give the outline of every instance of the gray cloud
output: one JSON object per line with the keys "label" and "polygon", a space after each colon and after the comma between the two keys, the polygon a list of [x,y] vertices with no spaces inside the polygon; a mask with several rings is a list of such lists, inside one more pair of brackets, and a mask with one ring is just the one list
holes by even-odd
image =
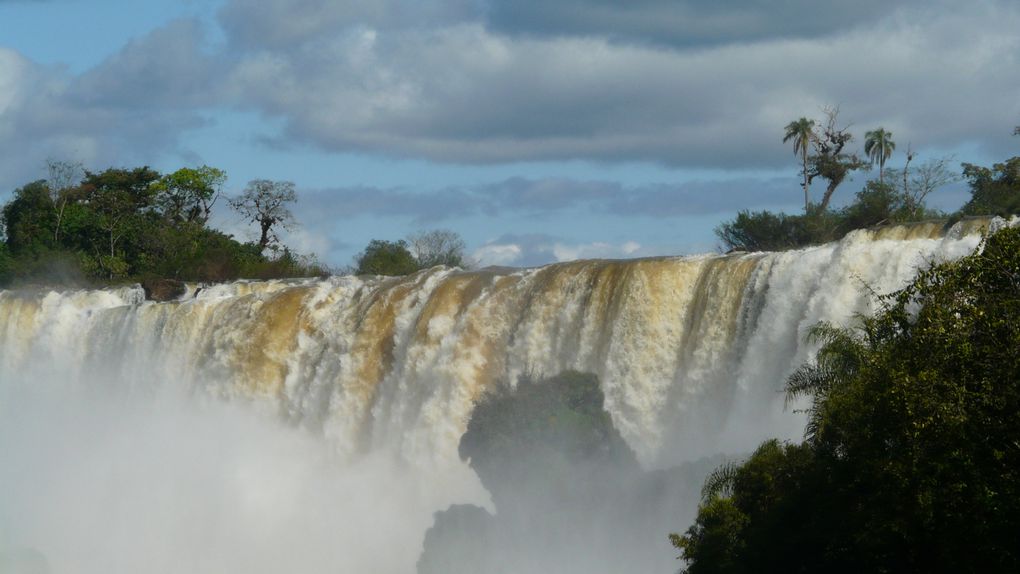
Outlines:
{"label": "gray cloud", "polygon": [[491,214],[497,214],[504,211],[514,211],[540,215],[582,205],[603,205],[608,201],[619,197],[626,192],[622,185],[616,182],[596,181],[581,181],[565,178],[530,179],[521,177],[514,177],[498,183],[484,185],[475,189],[473,194],[484,201],[483,210]]}
{"label": "gray cloud", "polygon": [[64,68],[37,65],[14,51],[0,49],[0,181],[5,189],[43,176],[43,164],[49,158],[81,161],[90,168],[151,162],[156,156],[169,150],[180,150],[180,136],[184,131],[206,125],[199,106],[214,101],[216,60],[200,50],[203,40],[202,29],[194,21],[177,21],[133,41],[100,65],[79,76],[72,76]]}
{"label": "gray cloud", "polygon": [[220,23],[237,45],[256,49],[273,48],[286,50],[303,43],[315,42],[334,37],[338,31],[349,28],[400,29],[447,26],[453,23],[475,20],[481,14],[476,0],[383,0],[351,2],[336,2],[325,0],[230,0],[221,10],[219,16]]}
{"label": "gray cloud", "polygon": [[[996,158],[1016,150],[1010,134],[1020,115],[1020,5],[1005,0],[953,3],[898,2],[893,9],[835,3],[821,7],[799,0],[769,6],[744,0],[735,6],[698,1],[639,0],[633,3],[569,0],[564,3],[388,0],[370,3],[345,3],[322,0],[229,0],[219,14],[226,40],[217,50],[206,49],[202,27],[191,21],[174,22],[132,42],[102,64],[80,76],[34,64],[12,51],[0,52],[0,164],[6,178],[19,177],[48,154],[118,164],[170,151],[183,152],[180,135],[222,109],[251,111],[280,122],[277,145],[311,144],[328,151],[368,153],[455,163],[491,163],[582,159],[604,162],[644,161],[682,167],[734,169],[796,167],[791,151],[781,143],[782,126],[801,115],[818,116],[823,105],[839,103],[857,135],[880,124],[916,148],[949,148],[972,143]],[[550,190],[516,188],[492,209],[517,200],[543,209],[571,194],[564,182]],[[638,210],[641,202],[628,199],[616,208]],[[616,193],[586,185],[585,193]]]}
{"label": "gray cloud", "polygon": [[819,2],[815,0],[790,0],[779,2],[762,2],[758,0],[740,0],[729,2],[710,0],[632,0],[625,2],[610,0],[562,0],[555,2],[540,0],[489,0],[486,4],[486,21],[493,30],[513,34],[556,36],[599,36],[621,41],[687,46],[711,45],[732,42],[751,42],[781,38],[815,38],[877,20],[900,7],[927,6],[929,10],[938,6],[918,0],[861,0],[857,2]]}
{"label": "gray cloud", "polygon": [[634,186],[625,186],[615,182],[577,180],[566,178],[531,179],[516,177],[499,182],[469,187],[446,188],[433,191],[360,187],[303,191],[296,209],[298,217],[305,225],[318,228],[339,220],[362,216],[404,218],[417,225],[431,225],[446,221],[479,216],[524,215],[534,217],[554,216],[572,210],[582,213],[659,218],[728,213],[736,206],[751,209],[775,208],[797,203],[799,190],[793,179],[743,179]]}
{"label": "gray cloud", "polygon": [[118,52],[76,79],[71,87],[69,96],[83,105],[129,108],[139,108],[149,111],[173,109],[190,110],[218,103],[219,78],[226,72],[225,63],[219,57],[204,49],[205,33],[197,20],[184,19],[171,22],[141,38],[132,40]]}
{"label": "gray cloud", "polygon": [[[849,22],[868,22],[868,26],[819,26],[807,16],[796,19],[826,34],[804,35],[791,31],[781,9],[755,25],[771,34],[742,36],[736,26],[729,41],[686,47],[614,42],[611,35],[573,35],[568,28],[555,35],[505,35],[459,11],[447,22],[407,28],[381,16],[354,26],[354,17],[328,8],[333,17],[314,20],[314,33],[243,54],[228,81],[237,104],[284,119],[284,138],[314,143],[322,148],[471,163],[577,159],[654,161],[675,166],[735,168],[789,164],[789,152],[779,142],[784,124],[801,115],[817,116],[825,104],[842,103],[845,118],[867,129],[881,124],[921,146],[952,146],[968,141],[990,142],[996,151],[1007,149],[1009,136],[1002,117],[1020,113],[1014,96],[1020,89],[1020,67],[1015,66],[1020,45],[1020,9],[1011,3],[991,1],[965,5],[940,4],[934,13],[919,5],[890,11],[876,10]],[[230,11],[228,30],[262,29],[265,15]],[[806,14],[842,21],[843,8],[805,10]],[[309,14],[317,14],[331,4],[307,0]],[[688,9],[711,16],[721,10],[687,3]],[[648,10],[663,10],[664,2],[643,2]]]}
{"label": "gray cloud", "polygon": [[312,226],[324,225],[334,221],[357,216],[398,217],[406,218],[419,225],[427,225],[447,219],[475,215],[483,209],[485,200],[466,190],[456,189],[446,189],[428,193],[419,193],[401,189],[386,189],[370,187],[353,187],[336,189],[307,191],[302,192],[295,210],[301,221]]}

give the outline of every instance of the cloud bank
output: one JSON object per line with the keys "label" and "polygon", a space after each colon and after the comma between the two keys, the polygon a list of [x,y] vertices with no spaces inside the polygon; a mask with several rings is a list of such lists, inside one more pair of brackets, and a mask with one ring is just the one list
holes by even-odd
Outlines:
{"label": "cloud bank", "polygon": [[946,148],[976,142],[1001,155],[1010,149],[1010,130],[1020,116],[1020,35],[1020,6],[1005,0],[854,5],[789,2],[774,10],[749,1],[723,7],[711,2],[647,0],[623,4],[599,0],[570,0],[563,3],[387,0],[356,4],[309,0],[230,0],[219,13],[224,42],[209,48],[202,23],[178,20],[134,40],[104,62],[81,75],[42,66],[11,50],[0,51],[0,149],[5,172],[48,155],[74,155],[93,161],[187,151],[181,136],[220,110],[249,110],[282,124],[275,143],[311,145],[329,151],[366,153],[456,163],[496,163],[541,160],[645,161],[680,167],[729,169],[786,166],[790,152],[777,143],[784,123],[801,115],[817,116],[822,105],[840,103],[846,119],[865,129],[882,124],[904,142]]}

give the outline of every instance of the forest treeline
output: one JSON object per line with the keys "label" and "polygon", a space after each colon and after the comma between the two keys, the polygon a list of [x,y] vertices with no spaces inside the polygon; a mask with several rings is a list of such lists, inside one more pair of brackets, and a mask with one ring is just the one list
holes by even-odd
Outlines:
{"label": "forest treeline", "polygon": [[[685,533],[669,535],[689,574],[771,572],[1020,572],[1020,301],[1020,227],[994,232],[973,255],[922,269],[912,283],[898,292],[878,296],[879,310],[846,328],[818,324],[810,335],[822,344],[814,361],[799,368],[786,382],[788,401],[807,403],[808,421],[802,443],[764,442],[744,463],[723,465],[706,480],[696,521]],[[805,211],[803,215],[743,212],[716,232],[730,248],[753,250],[786,248],[833,240],[849,230],[885,222],[904,222],[938,215],[925,208],[924,198],[937,187],[955,179],[941,159],[911,171],[911,152],[902,170],[884,169],[894,145],[889,132],[881,129],[867,132],[865,150],[872,162],[879,163],[879,179],[870,181],[849,206],[834,212],[826,208],[835,186],[829,186],[821,204],[810,203],[809,186],[823,163],[843,160],[845,168],[860,169],[857,157],[828,158],[818,140],[832,142],[832,115],[819,135],[810,119],[789,123],[784,141],[793,140],[802,165]],[[989,167],[964,164],[961,176],[968,182],[972,198],[948,220],[970,215],[1015,215],[1020,213],[1020,156]]]}
{"label": "forest treeline", "polygon": [[265,278],[319,275],[326,270],[311,257],[298,255],[280,243],[277,232],[293,224],[289,206],[296,198],[292,183],[257,180],[248,183],[241,195],[228,201],[239,217],[255,225],[259,239],[244,243],[208,225],[214,204],[219,200],[226,173],[213,167],[185,168],[164,175],[148,167],[107,169],[99,172],[84,171],[80,165],[63,162],[49,162],[49,178],[27,184],[14,191],[12,199],[0,209],[3,237],[0,247],[0,286],[15,284],[51,284],[82,285],[165,279],[185,281],[224,281],[242,277]]}
{"label": "forest treeline", "polygon": [[803,443],[764,442],[743,464],[723,466],[708,479],[695,524],[683,534],[670,535],[691,574],[770,572],[1020,572],[1020,317],[1020,228],[1006,228],[988,237],[982,248],[970,256],[924,269],[906,289],[880,298],[880,310],[849,329],[820,324],[812,334],[823,343],[815,362],[801,367],[787,382],[786,390],[791,400],[806,399],[808,422]]}
{"label": "forest treeline", "polygon": [[[242,241],[209,225],[213,207],[221,199],[226,173],[214,167],[182,168],[164,175],[148,167],[112,168],[93,173],[72,162],[48,162],[48,177],[19,187],[0,211],[0,286],[35,285],[95,286],[136,281],[146,286],[171,281],[219,282],[242,278],[257,279],[320,276],[334,272],[311,255],[299,255],[280,241],[280,230],[292,230],[297,222],[289,209],[298,199],[292,182],[258,179],[249,182],[239,196],[226,200],[236,217],[252,226],[254,240]],[[373,240],[355,259],[354,265],[337,271],[361,274],[402,275],[437,265],[469,267],[463,239],[454,232],[443,229],[417,232],[397,241]]]}
{"label": "forest treeline", "polygon": [[[951,157],[933,158],[919,164],[914,164],[915,154],[908,146],[902,168],[887,168],[886,164],[896,148],[892,133],[880,127],[865,133],[864,158],[847,148],[854,140],[853,135],[838,123],[838,108],[825,109],[826,120],[822,122],[801,118],[786,125],[783,142],[792,142],[800,169],[804,199],[804,212],[796,215],[781,212],[741,210],[735,219],[723,223],[714,230],[725,250],[752,251],[776,251],[836,241],[852,230],[887,224],[903,223],[942,218],[950,224],[964,217],[988,215],[1008,216],[1020,213],[1020,157],[1014,157],[989,167],[966,163],[957,172]],[[927,207],[926,200],[939,188],[963,180],[970,186],[971,199],[956,212],[947,213]],[[839,209],[831,209],[830,203],[839,187],[852,173],[878,165],[878,177],[868,181],[849,204]],[[823,196],[815,203],[810,196],[811,184],[820,179],[825,185]]]}

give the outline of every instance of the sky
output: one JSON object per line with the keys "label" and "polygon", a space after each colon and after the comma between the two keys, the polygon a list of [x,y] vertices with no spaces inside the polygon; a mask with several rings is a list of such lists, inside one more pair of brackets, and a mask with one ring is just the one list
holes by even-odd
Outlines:
{"label": "sky", "polygon": [[[820,119],[826,106],[838,106],[859,151],[865,131],[883,126],[898,146],[887,165],[902,167],[908,143],[918,159],[953,156],[955,162],[990,164],[1020,153],[1020,138],[1011,135],[1020,118],[1020,3],[1013,0],[860,0],[856,2],[805,0],[629,0],[374,0],[0,0],[0,201],[24,183],[45,177],[46,159],[79,161],[92,170],[149,165],[163,172],[206,164],[227,171],[226,195],[239,193],[252,178],[294,181],[299,194],[293,210],[300,224],[285,242],[334,266],[346,266],[371,239],[397,240],[419,230],[450,229],[462,235],[478,265],[528,266],[578,258],[691,254],[719,250],[713,229],[742,209],[798,211],[802,207],[797,158],[782,140],[784,125],[802,116]],[[967,198],[966,186],[958,184],[936,192],[930,203],[953,210]],[[255,233],[224,208],[216,224],[243,240]],[[875,171],[857,174],[836,192],[836,204],[851,200]]]}

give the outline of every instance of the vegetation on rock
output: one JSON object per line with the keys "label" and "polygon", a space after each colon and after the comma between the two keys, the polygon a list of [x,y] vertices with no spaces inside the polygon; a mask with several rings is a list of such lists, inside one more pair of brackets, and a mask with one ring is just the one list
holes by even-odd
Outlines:
{"label": "vegetation on rock", "polygon": [[454,231],[439,229],[413,233],[405,240],[372,240],[361,253],[356,256],[353,272],[357,274],[394,276],[405,275],[440,265],[451,267],[471,268],[471,263],[464,254],[465,244],[462,238]]}
{"label": "vegetation on rock", "polygon": [[[908,147],[905,165],[900,169],[887,168],[886,163],[896,146],[891,133],[881,127],[867,132],[864,148],[871,164],[879,164],[879,178],[866,183],[851,203],[838,210],[829,209],[829,202],[835,189],[851,172],[867,167],[868,163],[843,149],[853,139],[847,131],[836,127],[836,110],[826,110],[828,120],[820,131],[815,121],[803,118],[786,125],[783,142],[792,141],[801,161],[805,202],[805,214],[788,214],[780,212],[741,210],[735,219],[720,224],[715,231],[725,250],[754,251],[783,250],[836,241],[852,230],[880,225],[911,222],[929,219],[945,219],[948,225],[965,216],[995,215],[1006,216],[1020,213],[1020,156],[988,168],[964,163],[961,175],[948,168],[952,158],[935,158],[913,167],[914,154]],[[959,181],[961,177],[969,182],[972,198],[954,215],[927,208],[925,201],[937,188]],[[821,177],[829,182],[821,203],[810,202],[809,187],[815,177]],[[808,145],[814,149],[809,156]]]}
{"label": "vegetation on rock", "polygon": [[824,343],[814,363],[800,368],[787,383],[790,398],[807,397],[810,403],[806,440],[800,444],[765,443],[743,464],[720,467],[708,480],[696,523],[683,535],[670,535],[692,574],[774,571],[935,572],[1016,572],[1020,566],[1020,379],[1020,228],[1006,228],[989,237],[978,252],[961,260],[932,266],[901,291],[882,298],[882,310],[850,330],[821,325],[814,332]]}
{"label": "vegetation on rock", "polygon": [[[261,203],[250,201],[249,192],[232,202],[248,219],[259,224],[263,235],[258,243],[242,243],[207,225],[211,212],[227,175],[220,170],[206,166],[162,175],[147,167],[128,169],[113,168],[93,173],[71,164],[53,162],[49,180],[34,181],[16,190],[11,200],[0,209],[3,239],[0,249],[0,285],[40,283],[82,285],[163,279],[182,281],[221,281],[244,277],[257,278],[323,274],[325,270],[312,259],[299,257],[276,243],[275,228],[293,221],[285,205],[295,200],[291,184],[272,182]],[[276,247],[271,257],[265,254],[266,247]]]}
{"label": "vegetation on rock", "polygon": [[595,375],[567,371],[542,381],[524,377],[513,389],[507,384],[487,395],[476,406],[460,445],[460,454],[477,473],[496,505],[496,515],[471,505],[457,505],[437,514],[434,526],[427,533],[417,572],[421,574],[446,574],[490,572],[536,572],[653,571],[662,564],[661,534],[678,515],[693,514],[699,483],[720,458],[702,461],[667,470],[643,472],[604,408],[604,397]]}

